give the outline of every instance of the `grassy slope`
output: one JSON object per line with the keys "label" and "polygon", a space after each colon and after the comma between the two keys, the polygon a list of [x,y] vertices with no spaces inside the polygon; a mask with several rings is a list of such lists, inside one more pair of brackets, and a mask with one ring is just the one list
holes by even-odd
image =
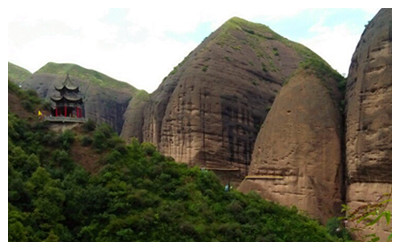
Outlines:
{"label": "grassy slope", "polygon": [[125,82],[119,81],[99,72],[95,71],[96,70],[87,69],[75,64],[66,64],[68,63],[61,64],[50,62],[34,73],[47,73],[59,75],[66,75],[67,73],[83,80],[89,82],[96,84],[102,87],[116,88],[121,89],[132,92],[136,92],[138,90],[131,85]]}
{"label": "grassy slope", "polygon": [[32,73],[25,69],[12,63],[8,62],[8,78],[12,81],[16,83],[18,83],[22,82],[26,79],[32,75]]}
{"label": "grassy slope", "polygon": [[301,56],[302,60],[300,64],[300,68],[311,69],[321,78],[327,77],[331,77],[338,81],[338,84],[343,84],[344,78],[325,61],[318,55],[303,45],[302,44],[291,41],[275,32],[267,26],[261,24],[253,23],[237,17],[233,17],[226,22],[222,27],[222,34],[217,39],[217,44],[233,44],[237,41],[231,34],[232,30],[236,29],[246,31],[246,41],[255,49],[257,54],[264,57],[268,57],[265,50],[264,51],[258,48],[256,43],[261,39],[274,40],[280,41],[287,46],[294,49]]}

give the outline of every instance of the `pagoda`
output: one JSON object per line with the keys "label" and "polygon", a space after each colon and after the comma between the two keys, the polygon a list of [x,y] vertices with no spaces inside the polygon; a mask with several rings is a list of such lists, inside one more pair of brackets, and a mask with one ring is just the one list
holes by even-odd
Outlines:
{"label": "pagoda", "polygon": [[66,77],[61,86],[55,86],[55,90],[57,91],[56,95],[51,97],[52,102],[51,111],[51,116],[46,119],[47,120],[57,122],[85,122],[84,105],[83,100],[81,95],[79,91],[79,87],[74,85],[71,80],[68,73]]}

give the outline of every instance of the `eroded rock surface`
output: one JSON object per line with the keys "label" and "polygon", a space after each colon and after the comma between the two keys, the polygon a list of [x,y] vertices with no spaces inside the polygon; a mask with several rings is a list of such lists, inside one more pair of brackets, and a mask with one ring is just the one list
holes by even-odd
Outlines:
{"label": "eroded rock surface", "polygon": [[391,183],[391,179],[392,159],[391,155],[392,151],[391,141],[392,135],[392,65],[391,10],[381,10],[369,24],[363,34],[357,47],[352,59],[352,63],[350,67],[346,92],[347,111],[346,116],[346,126],[347,132],[346,136],[347,162],[348,175],[350,183],[357,182],[374,182]]}
{"label": "eroded rock surface", "polygon": [[233,17],[207,38],[193,51],[167,76],[142,109],[132,113],[131,116],[143,117],[142,135],[137,135],[136,131],[124,131],[124,137],[135,136],[156,145],[161,152],[172,157],[177,161],[221,171],[235,171],[237,176],[245,176],[251,160],[251,155],[257,134],[274,100],[282,85],[298,67],[302,60],[313,53],[302,45],[291,42],[275,33],[266,26],[252,23]]}
{"label": "eroded rock surface", "polygon": [[[382,9],[369,23],[360,39],[353,57],[349,72],[346,93],[346,100],[347,104],[346,113],[346,157],[348,181],[347,202],[351,210],[371,202],[376,202],[377,198],[385,193],[391,193],[392,173],[392,13],[391,9]],[[374,232],[381,236],[381,240],[385,240],[389,234],[388,226],[380,224],[365,234]]]}
{"label": "eroded rock surface", "polygon": [[246,192],[253,190],[258,192],[264,198],[289,206],[293,205],[306,212],[313,217],[325,222],[331,217],[338,214],[342,202],[341,191],[342,176],[341,149],[341,115],[339,110],[340,94],[336,86],[338,82],[328,77],[320,79],[313,72],[302,70],[293,76],[283,88],[277,97],[259,133],[255,144],[248,176],[240,185],[239,190]]}

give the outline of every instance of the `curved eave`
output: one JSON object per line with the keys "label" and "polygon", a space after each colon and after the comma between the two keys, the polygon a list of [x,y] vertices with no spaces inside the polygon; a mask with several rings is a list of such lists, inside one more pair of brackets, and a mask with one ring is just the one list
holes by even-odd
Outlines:
{"label": "curved eave", "polygon": [[80,97],[75,98],[73,97],[68,97],[62,96],[64,97],[51,97],[51,101],[52,100],[55,102],[69,101],[72,102],[82,102],[82,98]]}
{"label": "curved eave", "polygon": [[65,85],[61,86],[62,87],[58,86],[55,86],[55,89],[59,91],[63,90],[64,88],[71,91],[79,90],[79,87],[75,86]]}

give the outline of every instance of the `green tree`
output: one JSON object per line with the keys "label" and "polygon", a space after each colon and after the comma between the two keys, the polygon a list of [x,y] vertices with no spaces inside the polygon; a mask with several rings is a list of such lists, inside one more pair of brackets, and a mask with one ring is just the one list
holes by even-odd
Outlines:
{"label": "green tree", "polygon": [[[385,193],[378,198],[376,202],[371,202],[365,205],[362,205],[353,210],[350,210],[350,207],[344,204],[342,206],[342,212],[346,212],[346,216],[340,218],[346,223],[352,222],[354,226],[349,228],[350,232],[356,234],[360,237],[367,241],[378,241],[381,239],[374,233],[365,235],[364,231],[369,227],[376,225],[379,221],[384,219],[388,226],[391,222],[392,218],[392,214],[391,210],[387,209],[388,204],[392,202],[391,193]],[[391,233],[386,240],[391,241],[392,237]]]}
{"label": "green tree", "polygon": [[59,137],[59,142],[61,146],[64,150],[68,150],[73,142],[74,142],[75,137],[74,133],[70,130],[66,130],[66,131],[62,133]]}
{"label": "green tree", "polygon": [[26,221],[27,215],[24,213],[20,211],[15,207],[9,203],[8,204],[8,232],[9,230],[8,239],[10,241],[18,241],[22,242],[30,240],[29,239],[29,235],[33,234],[32,233],[32,228],[24,226],[24,222]]}
{"label": "green tree", "polygon": [[35,232],[35,236],[40,240],[45,240],[51,235],[51,239],[55,240],[54,233],[63,226],[58,224],[63,222],[65,218],[62,212],[63,204],[65,200],[65,195],[63,191],[60,187],[60,182],[57,180],[53,180],[48,172],[43,167],[38,167],[26,183],[27,190],[32,198],[32,202],[34,207],[33,211],[29,215],[28,220],[34,225],[38,226],[38,231]]}

